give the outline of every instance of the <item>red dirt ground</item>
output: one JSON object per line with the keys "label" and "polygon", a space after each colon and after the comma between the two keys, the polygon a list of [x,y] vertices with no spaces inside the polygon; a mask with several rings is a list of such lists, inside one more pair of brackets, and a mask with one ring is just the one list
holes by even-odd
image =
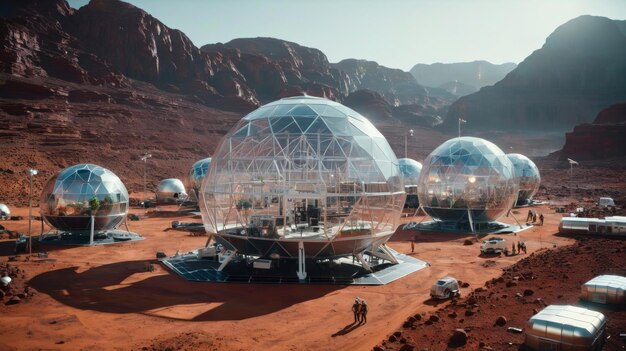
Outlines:
{"label": "red dirt ground", "polygon": [[[465,239],[475,240],[473,235],[452,234],[418,235],[414,256],[428,262],[431,266],[384,286],[270,285],[196,283],[185,281],[157,263],[153,272],[145,271],[146,262],[154,262],[156,251],[165,251],[168,255],[195,249],[204,245],[207,238],[176,231],[166,231],[174,220],[201,221],[191,216],[156,215],[140,221],[129,221],[130,230],[142,234],[147,240],[96,247],[45,247],[50,257],[43,259],[21,255],[9,263],[14,245],[12,240],[0,240],[0,271],[7,265],[21,270],[16,275],[14,293],[20,293],[29,285],[29,296],[17,305],[4,305],[10,296],[4,296],[0,305],[0,350],[44,349],[67,350],[194,350],[198,349],[231,350],[263,349],[268,350],[370,350],[377,345],[394,350],[403,349],[445,350],[452,330],[458,327],[471,327],[469,343],[463,350],[476,350],[480,341],[495,350],[519,348],[522,337],[492,326],[500,313],[509,320],[507,326],[522,326],[536,305],[535,299],[540,298],[547,303],[577,303],[580,283],[597,274],[625,272],[626,260],[624,241],[593,240],[577,243],[574,238],[555,235],[561,215],[548,206],[541,206],[537,209],[546,216],[545,224],[508,236],[507,240],[527,242],[528,254],[506,257],[480,257],[477,243],[463,246]],[[624,170],[580,165],[578,180],[566,178],[568,170],[545,160],[539,163],[545,185],[537,196],[554,204],[568,204],[581,196],[587,205],[606,192],[622,200],[626,192]],[[505,283],[489,284],[487,291],[478,293],[478,312],[466,318],[461,306],[449,307],[446,302],[437,304],[429,299],[429,287],[435,280],[446,275],[453,275],[470,286],[461,290],[463,298],[490,281],[503,275],[503,270],[530,256],[514,273],[504,272]],[[605,350],[620,350],[623,346],[614,334],[624,331],[624,311],[607,312],[612,340]],[[370,308],[367,325],[352,326],[351,304],[356,296],[366,299]],[[392,249],[410,254],[410,240],[416,232],[398,230],[389,243]],[[416,325],[416,331],[401,327],[408,317],[419,314],[425,317],[438,312],[441,318],[431,326]],[[1,222],[9,230],[27,233],[28,221],[22,220]],[[518,286],[505,288],[506,281],[530,270],[537,279],[518,281]],[[401,331],[406,343],[384,341],[397,330]],[[531,288],[535,293],[527,299],[517,299],[515,293]],[[13,208],[13,215],[27,217],[27,208]],[[525,217],[526,209],[512,212],[520,221]],[[451,320],[446,309],[458,309],[457,317]],[[34,233],[39,234],[40,222],[33,222]],[[403,222],[422,219],[406,217]],[[503,219],[513,224],[513,217]]]}

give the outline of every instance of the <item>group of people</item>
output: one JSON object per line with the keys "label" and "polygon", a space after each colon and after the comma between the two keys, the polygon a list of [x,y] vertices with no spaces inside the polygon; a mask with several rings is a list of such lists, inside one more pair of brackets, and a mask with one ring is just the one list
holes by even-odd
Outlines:
{"label": "group of people", "polygon": [[521,254],[523,252],[525,255],[527,252],[526,244],[522,241],[518,241],[517,244],[514,242],[512,243],[511,252],[507,249],[504,250],[504,252],[505,256]]}
{"label": "group of people", "polygon": [[352,310],[354,315],[354,323],[366,323],[367,319],[366,318],[368,310],[368,306],[365,300],[366,299],[360,300],[357,296],[352,306]]}
{"label": "group of people", "polygon": [[539,222],[539,224],[543,226],[544,221],[544,217],[542,213],[539,213],[539,217],[537,216],[537,212],[533,210],[529,210],[528,213],[526,221],[528,223],[533,222],[531,223],[535,223]]}

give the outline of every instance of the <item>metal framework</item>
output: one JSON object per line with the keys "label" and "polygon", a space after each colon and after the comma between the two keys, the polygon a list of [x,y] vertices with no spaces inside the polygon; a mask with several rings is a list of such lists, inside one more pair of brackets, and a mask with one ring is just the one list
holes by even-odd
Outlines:
{"label": "metal framework", "polygon": [[338,103],[324,99],[309,97],[296,97],[283,99],[261,107],[246,116],[225,136],[212,159],[207,178],[203,183],[200,193],[200,206],[207,233],[231,251],[263,258],[273,257],[298,258],[302,263],[298,276],[305,276],[304,259],[357,255],[367,250],[373,252],[388,239],[396,228],[405,198],[396,157],[383,135],[365,118],[356,112]]}

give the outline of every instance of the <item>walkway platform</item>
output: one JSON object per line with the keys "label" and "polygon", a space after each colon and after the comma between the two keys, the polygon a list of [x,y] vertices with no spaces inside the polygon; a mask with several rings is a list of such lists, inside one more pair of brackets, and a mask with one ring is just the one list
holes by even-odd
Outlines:
{"label": "walkway platform", "polygon": [[371,265],[373,272],[367,272],[357,261],[347,257],[321,260],[317,259],[306,259],[307,278],[301,282],[296,275],[298,263],[297,259],[288,259],[272,260],[270,269],[254,268],[253,260],[245,259],[230,262],[222,271],[217,271],[221,263],[216,260],[203,258],[199,259],[196,251],[160,260],[164,265],[187,280],[202,282],[237,283],[258,283],[281,284],[291,283],[306,284],[370,285],[384,285],[429,266],[427,262],[390,250],[398,260],[399,264],[391,264],[386,261],[377,262],[375,257],[370,257],[365,253],[364,257]]}

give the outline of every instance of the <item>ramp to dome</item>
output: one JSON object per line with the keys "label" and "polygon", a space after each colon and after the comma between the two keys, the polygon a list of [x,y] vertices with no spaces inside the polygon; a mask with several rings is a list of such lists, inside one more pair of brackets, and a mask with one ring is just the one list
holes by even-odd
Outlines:
{"label": "ramp to dome", "polygon": [[428,263],[410,256],[398,253],[390,249],[397,260],[398,264],[391,264],[386,261],[377,264],[375,256],[363,255],[366,260],[371,261],[372,272],[366,271],[356,258],[346,257],[322,260],[306,259],[307,279],[299,280],[296,273],[298,261],[293,259],[271,260],[259,260],[268,264],[270,268],[255,268],[261,265],[255,265],[255,260],[243,260],[229,263],[222,272],[218,270],[221,264],[218,260],[199,258],[196,251],[167,258],[160,260],[164,265],[185,279],[191,281],[229,283],[262,283],[277,284],[292,283],[315,284],[362,285],[384,285],[417,271],[429,265]]}

